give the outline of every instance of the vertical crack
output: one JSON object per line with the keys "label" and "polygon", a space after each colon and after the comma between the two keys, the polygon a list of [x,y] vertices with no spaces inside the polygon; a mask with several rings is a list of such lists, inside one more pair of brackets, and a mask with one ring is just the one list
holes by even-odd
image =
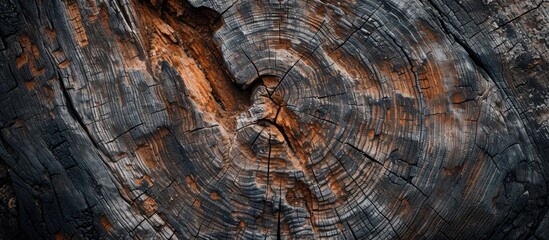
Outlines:
{"label": "vertical crack", "polygon": [[268,141],[269,149],[268,155],[267,168],[267,198],[268,196],[270,185],[270,168],[271,152],[272,148],[271,143],[271,135],[269,131],[269,137]]}
{"label": "vertical crack", "polygon": [[64,83],[63,79],[60,72],[58,70],[57,73],[60,84],[60,87],[65,101],[65,105],[68,111],[70,116],[81,126],[87,136],[90,140],[94,146],[95,148],[100,149],[97,143],[93,138],[91,134],[80,115],[78,113],[73,103],[67,88]]}
{"label": "vertical crack", "polygon": [[282,196],[281,189],[282,189],[281,180],[279,183],[279,194],[278,211],[278,215],[277,232],[277,240],[280,240],[281,238],[281,210],[282,212],[281,205]]}

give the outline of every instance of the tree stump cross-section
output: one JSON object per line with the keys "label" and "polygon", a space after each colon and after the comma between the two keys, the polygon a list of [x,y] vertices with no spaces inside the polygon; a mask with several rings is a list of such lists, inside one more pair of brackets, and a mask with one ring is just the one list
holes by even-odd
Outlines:
{"label": "tree stump cross-section", "polygon": [[549,115],[549,2],[544,0],[514,1],[435,0],[387,1],[365,0],[50,0],[0,0],[0,238],[13,239],[354,239],[548,239]]}

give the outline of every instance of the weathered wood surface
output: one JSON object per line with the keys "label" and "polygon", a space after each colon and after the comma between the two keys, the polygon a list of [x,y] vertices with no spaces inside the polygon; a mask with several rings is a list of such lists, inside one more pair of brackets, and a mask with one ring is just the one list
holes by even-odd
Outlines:
{"label": "weathered wood surface", "polygon": [[55,238],[222,239],[307,238],[366,239],[549,239],[549,225],[547,183],[549,158],[549,1],[462,0],[394,1],[268,0],[246,1],[184,0],[0,0],[0,160],[0,234],[5,238]]}

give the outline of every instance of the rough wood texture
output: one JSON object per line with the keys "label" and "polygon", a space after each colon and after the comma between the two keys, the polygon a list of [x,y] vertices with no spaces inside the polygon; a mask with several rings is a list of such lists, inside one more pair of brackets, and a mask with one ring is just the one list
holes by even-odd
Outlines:
{"label": "rough wood texture", "polygon": [[0,204],[0,234],[5,238],[39,238],[234,239],[295,238],[380,239],[549,239],[548,191],[549,163],[549,1],[466,0],[358,1],[282,0],[225,1],[207,0],[0,0]]}

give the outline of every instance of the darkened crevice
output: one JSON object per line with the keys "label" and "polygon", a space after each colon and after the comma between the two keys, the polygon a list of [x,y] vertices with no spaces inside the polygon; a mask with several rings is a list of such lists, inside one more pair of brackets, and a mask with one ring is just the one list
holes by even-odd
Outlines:
{"label": "darkened crevice", "polygon": [[[265,86],[262,77],[259,77],[248,85],[246,86],[237,86],[239,89],[240,94],[242,94],[246,97],[247,101],[245,104],[246,108],[249,108],[253,104],[252,99],[255,91],[261,86]],[[236,85],[236,82],[232,84]]]}
{"label": "darkened crevice", "polygon": [[491,70],[491,68],[484,63],[481,58],[476,52],[472,50],[470,46],[457,36],[454,33],[450,32],[450,33],[453,37],[456,43],[460,45],[466,52],[473,63],[485,72],[491,78],[495,80],[497,79]]}
{"label": "darkened crevice", "polygon": [[108,157],[109,155],[105,154],[98,144],[94,139],[88,128],[79,114],[73,103],[69,93],[65,85],[62,77],[59,71],[57,71],[57,76],[59,81],[62,94],[64,99],[65,105],[70,116],[80,125],[84,132],[95,148],[102,152]]}
{"label": "darkened crevice", "polygon": [[[262,75],[257,78],[248,85],[246,86],[243,85],[239,87],[239,93],[247,99],[247,101],[239,103],[246,107],[245,109],[247,109],[251,107],[253,103],[253,100],[255,92],[261,87],[263,87],[267,90],[267,94],[261,96],[263,96],[269,98],[273,103],[279,106],[280,106],[280,103],[276,101],[275,100],[269,93],[270,91],[268,84],[266,82],[265,78],[276,78],[276,76],[266,75]],[[232,84],[236,85],[235,83]],[[276,115],[275,118],[273,119],[276,119]],[[278,110],[277,113],[278,115]]]}
{"label": "darkened crevice", "polygon": [[[208,33],[212,33],[217,30],[224,24],[222,20],[221,15],[214,10],[203,6],[197,8],[193,6],[186,0],[179,1],[184,9],[184,13],[177,17],[194,28],[195,28],[201,31],[204,31]],[[165,1],[163,6],[164,10],[170,10],[167,6],[167,1]]]}
{"label": "darkened crevice", "polygon": [[283,127],[271,120],[267,119],[261,119],[256,123],[259,125],[265,126],[263,125],[271,125],[277,128],[277,129],[282,135],[289,148],[294,152],[295,152],[295,147],[294,149],[293,143],[290,139]]}

